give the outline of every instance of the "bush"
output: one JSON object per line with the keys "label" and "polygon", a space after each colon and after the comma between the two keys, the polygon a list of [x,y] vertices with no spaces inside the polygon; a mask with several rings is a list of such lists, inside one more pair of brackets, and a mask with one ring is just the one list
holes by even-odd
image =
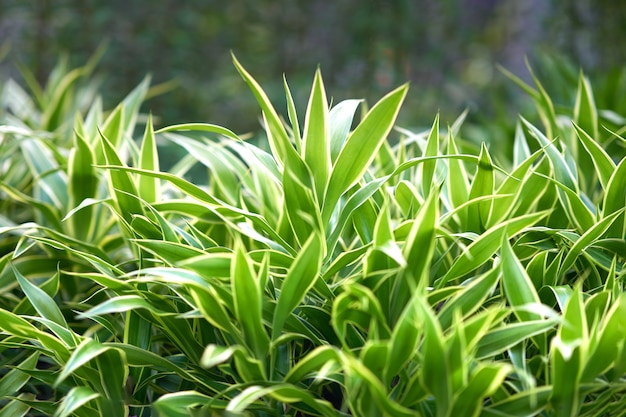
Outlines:
{"label": "bush", "polygon": [[[559,113],[537,79],[534,87],[515,80],[535,101],[543,126],[538,127],[522,118],[515,135],[511,163],[496,164],[487,145],[472,153],[461,132],[464,114],[451,126],[442,129],[437,115],[429,132],[413,133],[393,126],[409,87],[397,87],[358,118],[359,100],[345,100],[330,108],[319,70],[316,74],[302,125],[287,85],[288,123],[280,117],[259,85],[235,59],[234,64],[260,104],[267,144],[255,145],[226,128],[204,123],[174,125],[154,130],[152,120],[138,113],[142,100],[151,93],[146,79],[111,112],[105,112],[89,84],[75,84],[90,67],[71,71],[58,66],[44,91],[32,84],[32,97],[11,80],[5,83],[1,106],[0,307],[1,415],[107,416],[285,416],[533,416],[610,416],[623,414],[626,365],[624,280],[626,172],[623,137],[599,124],[624,120],[597,110],[589,81],[580,74],[575,107]],[[187,154],[167,172],[159,170],[159,151],[166,142],[182,147]],[[209,178],[204,184],[189,179],[190,170],[199,163]],[[145,125],[141,141],[135,141],[137,124]]]}

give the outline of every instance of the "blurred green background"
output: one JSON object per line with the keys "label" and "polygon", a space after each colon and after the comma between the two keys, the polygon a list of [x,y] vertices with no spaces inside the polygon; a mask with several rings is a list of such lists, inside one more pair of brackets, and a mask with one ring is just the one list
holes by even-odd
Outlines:
{"label": "blurred green background", "polygon": [[[566,69],[550,73],[576,77],[580,66],[592,77],[621,70],[626,57],[626,2],[610,0],[305,0],[106,0],[0,0],[0,42],[7,52],[0,64],[0,79],[11,77],[20,80],[16,62],[30,68],[42,83],[62,52],[68,54],[72,66],[82,66],[103,41],[108,45],[98,67],[106,107],[115,104],[150,72],[154,84],[175,80],[177,87],[168,93],[151,99],[143,109],[153,111],[159,125],[196,121],[217,123],[241,133],[259,130],[259,109],[231,63],[231,50],[264,87],[281,111],[283,107],[282,74],[286,77],[303,114],[314,70],[320,65],[329,95],[336,102],[346,98],[366,98],[370,104],[399,84],[409,81],[413,84],[399,120],[405,127],[418,128],[430,124],[437,110],[441,111],[442,123],[450,123],[466,108],[470,108],[470,120],[512,119],[526,106],[520,90],[497,70],[496,63],[528,81],[529,75],[524,62],[525,55],[539,74],[552,64]],[[559,79],[546,87],[558,89]]]}

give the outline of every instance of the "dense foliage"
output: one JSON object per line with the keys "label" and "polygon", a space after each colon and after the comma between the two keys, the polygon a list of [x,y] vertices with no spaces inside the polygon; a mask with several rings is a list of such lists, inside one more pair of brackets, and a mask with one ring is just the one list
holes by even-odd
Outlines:
{"label": "dense foliage", "polygon": [[[29,92],[10,80],[3,85],[0,108],[0,414],[14,416],[285,416],[621,416],[626,408],[626,298],[624,291],[626,177],[625,118],[613,111],[597,109],[590,83],[581,73],[571,87],[577,97],[573,108],[556,108],[536,77],[532,86],[512,77],[533,99],[542,122],[539,127],[521,117],[513,141],[510,163],[495,157],[485,144],[478,151],[463,139],[463,114],[450,126],[441,126],[438,115],[427,132],[413,132],[394,126],[408,89],[406,84],[390,92],[369,108],[359,100],[343,100],[330,107],[320,71],[315,74],[308,104],[302,117],[285,82],[288,121],[282,119],[253,77],[235,60],[235,66],[260,104],[266,141],[257,146],[227,128],[207,123],[179,124],[154,130],[152,118],[139,112],[143,99],[153,93],[146,78],[113,111],[106,111],[89,80],[93,65],[72,70],[58,65],[42,89],[27,72]],[[170,169],[161,171],[159,151],[166,142],[182,147],[187,154]],[[207,181],[189,181],[189,171],[200,164]]]}

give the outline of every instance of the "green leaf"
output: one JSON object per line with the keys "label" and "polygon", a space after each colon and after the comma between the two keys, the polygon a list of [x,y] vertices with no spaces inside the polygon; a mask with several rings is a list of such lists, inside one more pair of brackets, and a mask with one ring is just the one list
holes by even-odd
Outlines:
{"label": "green leaf", "polygon": [[[559,310],[564,311],[568,301],[572,295],[573,291],[571,287],[566,285],[558,286],[554,286],[546,286],[541,289],[541,293],[549,291],[552,296],[555,300],[559,308]],[[545,271],[548,273],[551,271]]]}
{"label": "green leaf", "polygon": [[[543,177],[549,181],[557,187],[558,199],[569,221],[582,233],[595,225],[595,217],[588,206],[583,200],[580,193],[572,190],[556,180],[547,176]],[[538,176],[543,176],[543,174],[538,174]]]}
{"label": "green leaf", "polygon": [[550,140],[534,126],[523,118],[522,121],[526,127],[537,140],[544,149],[550,161],[554,174],[555,180],[574,191],[578,191],[577,182],[578,181],[576,172],[571,170],[565,159]]}
{"label": "green leaf", "polygon": [[296,365],[292,367],[284,378],[284,382],[294,384],[303,381],[309,377],[322,378],[326,371],[335,370],[339,365],[339,355],[336,348],[332,346],[324,345],[316,348],[299,361]]}
{"label": "green leaf", "polygon": [[552,390],[551,386],[540,387],[514,394],[494,403],[489,405],[482,411],[481,416],[486,417],[526,417],[538,415],[543,410],[547,407]]}
{"label": "green leaf", "polygon": [[32,174],[37,179],[33,183],[33,198],[43,203],[51,203],[56,209],[63,210],[67,208],[69,200],[68,189],[68,181],[64,172],[60,170],[55,157],[48,147],[40,140],[36,138],[30,138],[20,141],[20,147],[24,159]]}
{"label": "green leaf", "polygon": [[592,90],[589,80],[583,75],[582,71],[580,71],[579,75],[577,95],[574,110],[574,122],[584,131],[588,132],[593,137],[598,137],[598,112],[596,107]]}
{"label": "green leaf", "polygon": [[375,257],[374,253],[381,253],[401,266],[406,266],[406,262],[401,250],[394,238],[392,229],[391,228],[391,220],[389,212],[389,205],[385,204],[378,214],[374,230],[374,244],[369,255],[365,260],[365,270],[371,272],[377,269],[374,265],[376,257]]}
{"label": "green leaf", "polygon": [[[502,247],[501,251],[502,263],[502,282],[508,303],[513,307],[522,307],[526,305],[539,304],[540,300],[536,289],[522,264],[516,256],[511,247],[508,238],[505,233],[502,240]],[[524,311],[516,308],[514,311],[520,321],[530,321],[539,319],[542,315]]]}
{"label": "green leaf", "polygon": [[300,245],[304,244],[311,234],[322,230],[322,223],[319,209],[314,192],[311,173],[306,165],[299,159],[294,158],[286,163],[283,178],[284,201],[290,224],[297,238]]}
{"label": "green leaf", "polygon": [[272,325],[272,340],[275,341],[280,335],[287,316],[291,314],[296,307],[303,299],[308,291],[315,285],[316,281],[320,279],[320,272],[322,261],[322,243],[321,238],[318,233],[313,233],[307,241],[298,255],[295,259],[282,284],[280,294],[274,313]]}
{"label": "green leaf", "polygon": [[[608,182],[603,201],[603,216],[606,217],[613,213],[623,210],[626,204],[626,158],[623,158],[616,168]],[[624,219],[623,211],[621,217],[614,222],[607,233],[607,237],[615,237],[623,240],[626,235],[626,223]]]}
{"label": "green leaf", "polygon": [[483,303],[488,296],[491,295],[501,276],[500,272],[496,267],[488,272],[478,277],[472,279],[470,283],[465,286],[443,305],[437,316],[441,325],[444,330],[448,329],[452,323],[453,315],[457,311],[462,317],[466,317],[482,307]]}
{"label": "green leaf", "polygon": [[593,160],[593,164],[603,189],[606,190],[611,176],[615,170],[616,166],[612,159],[600,145],[584,130],[576,124],[573,124],[578,138],[586,151]]}
{"label": "green leaf", "polygon": [[405,273],[416,290],[420,285],[422,289],[428,281],[428,276],[434,251],[439,215],[439,189],[433,189],[422,206],[420,208],[413,222],[410,233],[406,240],[403,252],[404,257],[406,261]]}
{"label": "green leaf", "polygon": [[431,193],[418,212],[405,243],[403,251],[403,256],[406,261],[406,265],[403,269],[399,279],[395,280],[392,291],[391,308],[391,318],[395,319],[412,294],[422,292],[430,283],[429,275],[436,242],[437,222],[439,210],[439,189],[431,189]]}
{"label": "green leaf", "polygon": [[261,87],[243,67],[236,58],[232,55],[233,62],[236,68],[255,96],[259,105],[261,106],[263,113],[267,135],[272,153],[277,160],[283,163],[297,155],[278,114],[272,105],[269,99]]}
{"label": "green leaf", "polygon": [[114,198],[114,202],[120,216],[130,223],[132,214],[143,214],[143,208],[139,200],[135,196],[139,195],[134,182],[129,173],[115,168],[125,166],[116,151],[113,145],[102,132],[101,137],[101,144],[107,162],[110,166],[109,175],[110,179],[109,183],[110,191]]}
{"label": "green leaf", "polygon": [[122,129],[123,134],[131,135],[134,131],[141,104],[147,95],[151,79],[151,75],[146,75],[142,80],[124,99],[122,103],[124,107],[124,113]]}
{"label": "green leaf", "polygon": [[195,391],[179,391],[172,393],[167,393],[159,397],[153,404],[155,409],[160,415],[170,417],[189,417],[189,411],[190,409],[199,405],[204,405],[211,402],[213,398]]}
{"label": "green leaf", "polygon": [[209,387],[206,381],[201,378],[196,378],[180,366],[177,365],[177,357],[164,358],[153,352],[131,345],[124,343],[102,343],[106,346],[123,352],[129,365],[135,367],[145,367],[157,370],[164,370],[175,373],[185,379],[194,381],[200,386],[204,386]]}
{"label": "green leaf", "polygon": [[12,265],[13,271],[17,280],[28,299],[37,312],[43,317],[54,322],[67,329],[68,325],[55,300],[47,294],[41,289],[35,285],[34,285],[27,279]]}
{"label": "green leaf", "polygon": [[65,327],[45,318],[35,316],[30,319],[44,325],[56,335],[65,345],[70,347],[74,347],[78,344],[80,340],[79,336],[74,333],[69,327]]}
{"label": "green leaf", "polygon": [[279,184],[282,174],[276,159],[269,153],[257,147],[250,143],[244,142],[233,142],[228,143],[229,148],[233,149],[236,154],[258,175],[266,177],[268,182]]}
{"label": "green leaf", "polygon": [[564,344],[579,343],[587,343],[589,338],[587,322],[583,304],[581,290],[575,288],[572,294],[568,301],[563,314],[563,322],[557,333],[557,335]]}
{"label": "green leaf", "polygon": [[329,113],[329,122],[331,138],[330,139],[330,154],[332,163],[334,164],[348,136],[354,117],[357,108],[361,104],[362,100],[352,100],[345,100],[339,103],[332,108]]}
{"label": "green leaf", "polygon": [[89,318],[101,315],[124,312],[142,308],[157,314],[162,314],[165,312],[158,309],[151,305],[150,303],[140,296],[130,294],[132,295],[124,295],[111,298],[100,304],[78,315],[77,318]]}
{"label": "green leaf", "polygon": [[264,381],[268,379],[262,361],[253,357],[249,353],[242,350],[236,350],[234,353],[234,367],[240,379],[249,384],[260,381]]}
{"label": "green leaf", "polygon": [[[286,242],[281,237],[272,226],[269,225],[266,219],[259,215],[227,204],[217,199],[203,189],[184,179],[175,175],[169,173],[148,171],[135,168],[110,166],[103,166],[100,168],[132,172],[155,177],[166,180],[178,188],[189,196],[199,200],[204,203],[196,207],[196,209],[202,209],[203,215],[215,215],[222,221],[228,222],[226,215],[230,215],[236,217],[243,216],[249,219],[253,224],[266,233],[283,249],[295,255],[295,250]],[[178,207],[181,203],[186,208],[193,207],[187,202],[173,204]]]}
{"label": "green leaf", "polygon": [[[458,159],[451,158],[447,161],[448,171],[446,181],[448,198],[452,204],[452,208],[458,208],[469,200],[469,192],[470,188],[468,182],[469,176],[462,161]],[[450,155],[459,153],[454,136],[450,132],[448,136],[448,145],[447,154]],[[467,210],[463,209],[457,213],[460,219],[460,224],[465,225],[467,224]]]}
{"label": "green leaf", "polygon": [[230,346],[226,347],[213,344],[206,345],[206,347],[201,358],[200,365],[205,368],[209,369],[226,362],[230,360],[233,356],[236,351],[241,349],[241,346]]}
{"label": "green leaf", "polygon": [[[149,282],[163,282],[178,287],[182,285],[186,286],[197,307],[207,321],[217,328],[228,332],[233,336],[239,336],[238,330],[233,326],[229,315],[226,311],[227,308],[232,311],[234,307],[231,293],[225,292],[215,281],[212,285],[197,273],[186,269],[168,268],[150,268],[142,270],[142,274],[146,277],[139,279]],[[124,308],[126,301],[140,308],[149,308],[153,313],[160,314],[165,314],[145,303],[140,300],[130,299],[119,302],[119,307]],[[115,308],[118,306],[112,304],[110,308]],[[243,345],[243,338],[241,342]]]}
{"label": "green leaf", "polygon": [[66,379],[78,369],[85,365],[94,358],[110,349],[109,347],[103,345],[95,340],[86,338],[74,351],[69,359],[55,380],[54,387],[57,387]]}
{"label": "green leaf", "polygon": [[380,188],[384,184],[389,180],[390,176],[387,176],[382,178],[370,181],[355,192],[349,197],[338,216],[336,223],[330,232],[330,235],[326,230],[328,236],[326,240],[327,254],[330,255],[334,252],[336,244],[338,243],[340,236],[354,212],[373,196]]}
{"label": "green leaf", "polygon": [[151,343],[153,327],[151,322],[145,319],[140,315],[133,311],[128,311],[126,315],[126,325],[124,331],[124,339],[125,343],[145,349],[149,349]]}
{"label": "green leaf", "polygon": [[292,94],[287,83],[286,77],[287,76],[283,75],[283,81],[285,92],[287,104],[288,115],[291,125],[291,127],[297,151],[300,153],[302,152],[302,137],[300,131],[300,127],[296,109]]}
{"label": "green leaf", "polygon": [[[45,92],[31,69],[24,65],[18,62],[16,65],[32,97],[33,101],[37,103],[37,107],[42,108],[46,106],[46,95],[50,92]],[[29,101],[29,106],[26,106],[30,113],[34,113],[35,109],[30,97],[27,92],[23,90],[21,86],[19,86],[20,90],[26,98],[19,101],[24,101],[27,97]],[[7,53],[10,46],[7,41],[3,45],[3,52],[7,47]],[[62,64],[62,60],[60,58],[52,72]],[[10,85],[17,84],[13,81],[9,80],[6,87],[8,92],[8,86]]]}
{"label": "green leaf", "polygon": [[0,411],[0,415],[5,416],[17,417],[21,417],[26,416],[31,408],[27,403],[19,400],[31,399],[34,398],[34,394],[28,393],[24,393],[7,403]]}
{"label": "green leaf", "polygon": [[187,123],[181,124],[171,125],[154,131],[154,134],[158,134],[163,133],[177,131],[194,131],[216,133],[223,136],[239,141],[241,140],[237,135],[230,130],[226,128],[217,125],[202,123]]}
{"label": "green leaf", "polygon": [[434,396],[437,409],[436,417],[449,416],[449,411],[452,407],[452,388],[450,376],[451,371],[446,354],[443,333],[432,311],[425,305],[426,303],[422,301],[421,303],[415,303],[421,310],[420,314],[424,328],[424,338],[422,350],[423,360],[422,365],[421,382],[424,387]]}
{"label": "green leaf", "polygon": [[552,340],[551,353],[551,378],[553,382],[553,387],[551,401],[554,411],[555,417],[574,417],[579,415],[578,412],[580,406],[579,383],[581,368],[580,370],[582,355],[580,341],[565,341],[557,336]]}
{"label": "green leaf", "polygon": [[291,385],[281,384],[272,386],[268,393],[269,396],[280,402],[287,404],[291,404],[294,409],[301,410],[302,413],[310,413],[315,412],[327,417],[334,417],[338,414],[329,402],[315,398],[310,391]]}
{"label": "green leaf", "polygon": [[72,416],[74,412],[84,405],[91,401],[100,397],[100,395],[87,386],[78,386],[72,388],[63,399],[59,405],[53,417],[68,417]]}
{"label": "green leaf", "polygon": [[34,370],[36,366],[40,357],[40,352],[34,352],[21,362],[14,368],[5,373],[0,381],[0,398],[6,398],[19,392],[22,388],[32,378],[29,374],[23,371]]}
{"label": "green leaf", "polygon": [[231,278],[231,282],[236,315],[240,324],[243,329],[243,334],[247,344],[257,359],[264,359],[269,349],[269,338],[263,323],[262,313],[263,307],[262,289],[259,280],[254,271],[251,259],[243,250],[242,244],[237,244],[235,250],[235,254],[232,265]]}
{"label": "green leaf", "polygon": [[[150,115],[146,125],[140,153],[139,167],[146,170],[150,170],[159,171],[159,162],[151,115]],[[140,176],[138,182],[138,196],[149,203],[155,202],[160,197],[159,184],[158,178],[144,176]]]}
{"label": "green leaf", "polygon": [[599,334],[597,342],[591,346],[588,359],[584,365],[584,370],[581,376],[581,382],[591,382],[595,378],[606,371],[619,360],[620,354],[626,347],[626,327],[623,318],[626,313],[626,294],[621,294],[604,317],[604,323],[596,327],[595,331]]}
{"label": "green leaf", "polygon": [[524,187],[528,186],[533,178],[534,171],[533,166],[535,162],[542,154],[542,149],[536,152],[517,164],[517,168],[505,179],[496,192],[496,196],[504,196],[504,198],[493,199],[492,209],[487,227],[491,227],[505,220],[516,208],[517,203],[524,208],[522,201],[525,197],[537,199],[541,197],[543,189],[537,188],[526,191]]}
{"label": "green leaf", "polygon": [[[489,196],[494,193],[494,168],[488,150],[483,142],[481,149],[476,173],[473,180],[468,199],[473,200],[480,197]],[[468,231],[479,233],[485,230],[489,222],[493,200],[489,199],[468,206]]]}
{"label": "green leaf", "polygon": [[513,163],[514,167],[518,167],[521,163],[529,158],[531,154],[530,149],[520,122],[518,121],[516,125],[513,148]]}
{"label": "green leaf", "polygon": [[[426,147],[424,148],[423,157],[437,156],[439,153],[439,114],[437,114],[434,121],[426,143]],[[430,194],[431,187],[433,183],[437,160],[433,159],[424,162],[422,166],[422,179],[421,183],[424,197]]]}
{"label": "green leaf", "polygon": [[449,372],[449,377],[453,393],[457,393],[465,387],[467,387],[468,379],[470,372],[470,360],[473,356],[473,349],[468,349],[466,340],[466,336],[462,318],[459,314],[455,314],[451,332],[446,339],[445,344],[447,348],[447,356]]}
{"label": "green leaf", "polygon": [[323,203],[322,218],[325,224],[327,224],[341,196],[350,188],[359,181],[375,157],[378,150],[392,128],[409,86],[404,85],[386,95],[369,111],[362,121],[350,135],[346,141],[333,166],[330,178]]}
{"label": "green leaf", "polygon": [[[75,133],[74,138],[75,144],[70,153],[68,164],[68,191],[70,198],[69,207],[77,207],[85,200],[96,196],[99,180],[93,167],[94,161],[94,156],[88,144],[80,134]],[[72,218],[72,228],[74,236],[84,240],[92,233],[96,223],[92,218],[94,211],[92,206],[86,206]]]}
{"label": "green leaf", "polygon": [[563,276],[574,264],[579,255],[592,244],[598,240],[614,223],[618,217],[624,215],[624,207],[619,211],[617,211],[607,216],[586,231],[583,235],[578,238],[569,250],[559,269],[559,275]]}
{"label": "green leaf", "polygon": [[[554,137],[558,134],[559,130],[554,106],[550,97],[532,70],[526,59],[526,64],[537,88],[537,90],[531,89],[533,88],[525,89],[532,97],[535,102],[536,107],[547,132],[547,137]],[[522,87],[523,82],[509,73],[507,75]]]}
{"label": "green leaf", "polygon": [[460,391],[454,402],[454,406],[449,415],[452,416],[458,416],[475,417],[479,416],[483,407],[484,399],[492,394],[500,387],[507,375],[513,369],[505,364],[495,363],[494,364],[478,365],[477,369],[474,369],[470,378],[464,389]]}
{"label": "green leaf", "polygon": [[230,278],[231,265],[232,259],[232,253],[226,253],[214,252],[212,253],[206,253],[177,262],[177,266],[186,269],[191,270],[202,275],[221,278]]}
{"label": "green leaf", "polygon": [[397,417],[408,417],[415,416],[415,412],[404,407],[389,397],[389,394],[378,377],[361,362],[351,355],[342,355],[341,358],[345,376],[345,388],[348,393],[354,392],[353,396],[358,395],[358,403],[354,413],[361,415],[385,415]]}
{"label": "green leaf", "polygon": [[544,333],[554,328],[557,321],[554,319],[549,319],[545,320],[536,320],[510,324],[490,330],[478,343],[478,350],[476,354],[476,358],[487,358],[492,357],[504,351],[533,336]]}
{"label": "green leaf", "polygon": [[303,136],[303,158],[312,173],[315,187],[315,192],[318,201],[322,201],[329,176],[330,168],[330,146],[329,113],[326,94],[319,68],[316,72],[309,100],[305,121]]}
{"label": "green leaf", "polygon": [[[60,76],[58,82],[48,84],[46,90],[46,100],[41,122],[42,126],[44,130],[53,131],[60,127],[64,121],[63,116],[72,103],[72,96],[71,91],[77,80],[84,75],[84,68],[77,68],[67,72],[58,66]],[[52,81],[52,76],[49,80]]]}
{"label": "green leaf", "polygon": [[[105,136],[111,145],[111,149],[114,149],[116,152],[121,151],[124,131],[123,130],[123,125],[125,109],[121,102],[109,115],[100,129],[100,136]],[[102,159],[105,157],[105,153],[98,153],[99,150],[105,151],[107,150],[96,147],[96,162],[100,164],[104,163],[108,159]]]}
{"label": "green leaf", "polygon": [[51,248],[64,250],[82,259],[86,260],[100,272],[110,277],[115,277],[122,273],[120,270],[110,264],[100,256],[78,250],[68,245],[73,243],[71,241],[66,244],[61,242],[58,234],[54,239],[35,236],[31,236],[32,239],[50,246]]}
{"label": "green leaf", "polygon": [[111,417],[126,417],[128,414],[128,408],[125,404],[126,397],[125,386],[129,373],[123,352],[113,349],[108,349],[95,357],[100,376],[100,383],[102,384],[103,394],[98,400],[102,407],[102,414]]}
{"label": "green leaf", "polygon": [[174,265],[191,258],[203,255],[203,251],[195,248],[186,244],[158,240],[142,239],[132,240],[136,245],[158,257],[168,264]]}
{"label": "green leaf", "polygon": [[238,191],[241,186],[241,181],[239,177],[249,169],[235,156],[225,150],[223,144],[216,144],[205,139],[201,140],[189,138],[181,135],[167,134],[166,138],[176,145],[181,146],[191,155],[210,170],[213,192],[217,194],[232,204],[237,204],[239,199],[239,193]]}
{"label": "green leaf", "polygon": [[263,387],[254,385],[247,388],[229,402],[226,411],[236,412],[240,412],[245,410],[256,401],[261,398],[266,396],[270,396],[281,402],[288,403],[295,403],[294,407],[300,402],[305,404],[317,412],[324,416],[332,417],[337,415],[330,404],[324,401],[316,400],[308,391],[289,385],[280,384],[267,387]]}
{"label": "green leaf", "polygon": [[[514,312],[517,318],[522,322],[542,319],[540,314],[530,311],[525,311],[523,306],[537,305],[541,303],[538,293],[527,272],[513,251],[509,243],[508,237],[505,235],[502,242],[502,282],[506,298],[510,306],[514,308]],[[536,346],[544,353],[547,346],[546,339],[542,333],[532,338]]]}
{"label": "green leaf", "polygon": [[379,334],[384,338],[388,337],[390,333],[379,299],[370,289],[358,284],[354,283],[350,285],[337,297],[332,306],[332,311],[330,319],[335,332],[344,345],[348,346],[352,343],[358,343],[362,344],[362,337],[354,337],[350,330],[349,325],[355,325],[363,329],[370,328],[373,334]]}
{"label": "green leaf", "polygon": [[0,329],[14,336],[20,337],[29,340],[38,341],[43,347],[47,349],[49,354],[64,360],[70,355],[67,347],[55,337],[38,329],[30,323],[22,318],[12,313],[0,308]]}
{"label": "green leaf", "polygon": [[511,238],[526,228],[534,224],[546,216],[550,212],[544,211],[543,212],[533,213],[517,217],[495,226],[488,230],[468,246],[459,257],[457,257],[448,271],[436,284],[436,288],[442,288],[451,280],[459,278],[475,269],[490,259],[493,254],[500,248],[503,236],[507,233]]}
{"label": "green leaf", "polygon": [[420,316],[421,310],[414,304],[417,302],[423,302],[422,298],[414,297],[412,302],[408,303],[395,325],[389,343],[389,354],[384,366],[383,378],[386,384],[390,384],[392,378],[398,374],[407,364],[412,359],[416,356],[420,333],[422,320]]}
{"label": "green leaf", "polygon": [[371,199],[367,200],[354,211],[351,218],[354,231],[358,234],[360,241],[366,243],[371,242],[374,238],[373,234],[378,216],[378,208],[374,200],[375,196]]}

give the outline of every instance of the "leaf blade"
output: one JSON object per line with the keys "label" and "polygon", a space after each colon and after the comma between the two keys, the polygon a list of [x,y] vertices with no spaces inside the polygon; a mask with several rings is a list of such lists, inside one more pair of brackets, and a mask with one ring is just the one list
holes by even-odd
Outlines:
{"label": "leaf blade", "polygon": [[375,157],[376,153],[392,128],[408,89],[408,85],[403,85],[386,95],[370,110],[361,122],[347,139],[334,164],[331,173],[323,204],[322,217],[325,225],[328,221],[337,203],[342,195],[359,180]]}

